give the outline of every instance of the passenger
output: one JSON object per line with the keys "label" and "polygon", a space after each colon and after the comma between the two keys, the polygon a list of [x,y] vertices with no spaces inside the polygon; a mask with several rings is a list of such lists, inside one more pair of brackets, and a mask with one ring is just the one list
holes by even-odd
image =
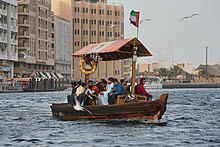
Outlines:
{"label": "passenger", "polygon": [[[135,79],[135,89],[134,94],[137,94],[137,89],[138,83],[138,79]],[[132,90],[132,83],[128,86],[127,91],[131,92]]]}
{"label": "passenger", "polygon": [[137,94],[142,95],[148,97],[148,100],[152,100],[152,98],[153,96],[146,91],[144,87],[145,81],[145,80],[146,79],[142,78],[141,77],[140,82],[138,85],[136,91],[137,89]]}
{"label": "passenger", "polygon": [[111,77],[109,78],[108,78],[107,82],[106,91],[103,92],[103,95],[100,96],[101,105],[108,105],[109,104],[108,101],[108,95],[111,91],[111,89],[112,89],[114,85],[113,82],[113,78]]}
{"label": "passenger", "polygon": [[124,88],[122,84],[118,82],[118,81],[115,77],[113,80],[114,85],[112,90],[108,95],[108,100],[109,104],[114,104],[115,103],[115,99],[116,99],[118,95],[122,95],[125,94]]}
{"label": "passenger", "polygon": [[83,93],[84,89],[80,80],[79,82],[78,80],[77,85],[79,87],[77,87],[75,95],[78,96]]}
{"label": "passenger", "polygon": [[72,83],[71,81],[72,89],[71,95],[68,95],[67,98],[68,104],[73,105],[75,101],[74,102],[74,97],[76,92],[77,86],[78,86],[76,81],[73,81]]}
{"label": "passenger", "polygon": [[120,81],[124,88],[124,90],[126,94],[130,92],[128,88],[127,81],[125,79],[121,79]]}
{"label": "passenger", "polygon": [[92,89],[94,85],[93,86],[93,82],[94,81],[90,80],[88,82],[88,87],[91,91]]}
{"label": "passenger", "polygon": [[107,81],[104,79],[102,79],[101,82],[101,87],[103,88],[99,89],[98,102],[97,104],[99,105],[103,105],[102,98],[104,95],[104,93],[106,90]]}
{"label": "passenger", "polygon": [[98,95],[100,92],[100,91],[104,91],[104,88],[101,83],[103,83],[101,82],[105,80],[104,79],[100,79],[102,80],[94,86],[93,86],[92,90],[94,90],[94,93],[97,97]]}
{"label": "passenger", "polygon": [[77,94],[76,95],[79,102],[82,106],[84,105],[88,105],[88,99],[85,93],[88,87],[89,86],[85,83],[82,83],[80,87],[77,88],[78,91],[76,92]]}

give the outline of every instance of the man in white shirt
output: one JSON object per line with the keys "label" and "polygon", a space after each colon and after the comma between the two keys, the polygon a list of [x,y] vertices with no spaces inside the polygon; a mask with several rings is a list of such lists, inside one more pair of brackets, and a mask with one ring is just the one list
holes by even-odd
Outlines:
{"label": "man in white shirt", "polygon": [[76,96],[78,96],[84,92],[84,89],[81,83],[77,89],[76,90],[76,94],[75,92]]}
{"label": "man in white shirt", "polygon": [[112,81],[113,79],[111,76],[109,79],[108,77],[107,84],[108,84],[106,90],[107,91],[104,91],[102,95],[101,94],[99,98],[100,100],[100,104],[103,105],[108,105],[109,104],[108,101],[108,93],[110,93],[112,88],[113,88],[114,85]]}

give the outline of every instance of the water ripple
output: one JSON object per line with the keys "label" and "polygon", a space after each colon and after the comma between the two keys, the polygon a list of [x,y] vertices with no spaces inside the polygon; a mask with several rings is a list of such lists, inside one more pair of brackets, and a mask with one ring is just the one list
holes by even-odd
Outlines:
{"label": "water ripple", "polygon": [[134,120],[122,121],[75,121],[71,122],[59,121],[53,118],[49,105],[55,102],[66,102],[66,95],[70,93],[70,90],[61,92],[52,92],[24,93],[0,94],[0,135],[0,146],[83,146],[96,146],[100,147],[107,146],[115,147],[136,146],[220,146],[220,140],[220,90],[218,89],[174,89],[170,90],[149,90],[155,97],[159,97],[160,94],[169,92],[169,95],[167,111],[161,121],[138,121]]}

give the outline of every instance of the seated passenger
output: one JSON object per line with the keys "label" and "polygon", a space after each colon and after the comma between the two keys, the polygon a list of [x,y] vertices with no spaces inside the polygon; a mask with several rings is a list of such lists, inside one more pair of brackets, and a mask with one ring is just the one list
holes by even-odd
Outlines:
{"label": "seated passenger", "polygon": [[78,92],[77,90],[76,95],[78,97],[76,97],[81,105],[83,106],[84,105],[88,105],[88,98],[85,93],[87,89],[88,85],[86,83],[82,83],[80,86],[80,87],[77,88]]}
{"label": "seated passenger", "polygon": [[113,80],[114,85],[112,90],[108,95],[108,100],[109,104],[114,104],[115,103],[115,99],[116,99],[118,95],[122,95],[125,94],[124,88],[122,84],[118,82],[118,81],[115,77]]}
{"label": "seated passenger", "polygon": [[106,87],[106,91],[102,91],[104,92],[100,93],[99,100],[99,105],[108,105],[109,104],[108,101],[108,93],[110,92],[114,85],[112,81],[114,79],[111,77],[110,78],[109,77],[107,81],[106,85],[107,83]]}
{"label": "seated passenger", "polygon": [[128,88],[127,81],[125,79],[121,79],[120,81],[124,88],[124,90],[126,94],[130,92]]}
{"label": "seated passenger", "polygon": [[148,97],[148,100],[152,100],[152,98],[153,96],[146,91],[144,87],[145,81],[145,80],[146,79],[142,78],[141,77],[140,82],[138,85],[136,91],[137,89],[136,94],[141,95]]}
{"label": "seated passenger", "polygon": [[75,96],[76,90],[81,84],[80,80],[79,82],[74,81],[72,82],[71,83],[72,87],[72,91],[71,95],[68,95],[67,98],[68,104],[72,105],[75,104],[74,98]]}

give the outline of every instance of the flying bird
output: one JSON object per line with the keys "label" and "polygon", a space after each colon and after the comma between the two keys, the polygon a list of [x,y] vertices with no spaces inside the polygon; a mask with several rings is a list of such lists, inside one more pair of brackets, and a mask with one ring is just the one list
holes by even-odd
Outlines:
{"label": "flying bird", "polygon": [[178,21],[180,22],[186,19],[189,19],[195,16],[201,15],[203,14],[193,14],[190,16],[186,16],[184,17],[180,20]]}
{"label": "flying bird", "polygon": [[111,29],[112,28],[116,27],[116,25],[112,24],[110,24]]}
{"label": "flying bird", "polygon": [[141,22],[152,20],[150,19],[144,19],[142,20],[141,20],[139,24],[143,23]]}
{"label": "flying bird", "polygon": [[24,58],[31,57],[29,56],[24,52],[22,52],[20,53],[24,55],[23,59]]}
{"label": "flying bird", "polygon": [[72,107],[77,111],[86,111],[91,114],[93,113],[87,109],[83,107],[82,108],[84,101],[80,104],[77,98],[75,97],[74,96],[75,103],[76,105]]}

